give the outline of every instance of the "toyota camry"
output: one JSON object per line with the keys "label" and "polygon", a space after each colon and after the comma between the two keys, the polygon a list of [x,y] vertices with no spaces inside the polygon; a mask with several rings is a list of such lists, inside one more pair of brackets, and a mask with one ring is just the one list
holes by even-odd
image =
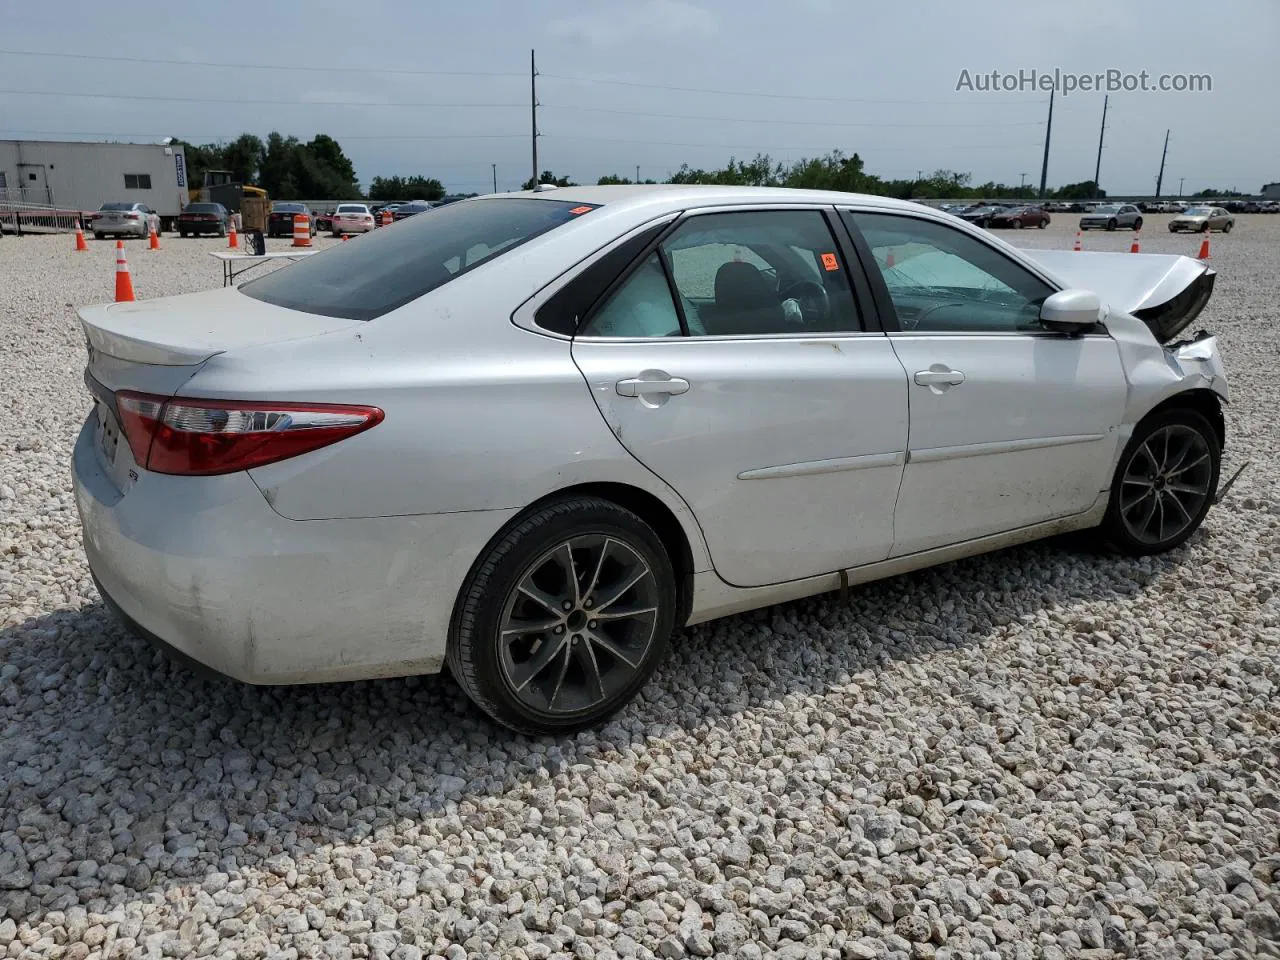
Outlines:
{"label": "toyota camry", "polygon": [[92,406],[74,449],[74,481],[87,558],[104,600],[130,628],[184,662],[251,684],[289,684],[449,672],[484,712],[515,730],[557,733],[596,723],[628,702],[653,673],[681,627],[1068,531],[1086,531],[1128,555],[1166,552],[1192,537],[1218,496],[1227,384],[1215,339],[1205,332],[1175,342],[1209,300],[1216,272],[1202,261],[1171,255],[1022,251],[974,226],[924,206],[877,197],[764,188],[638,186],[549,189],[461,200],[225,290],[81,308]]}

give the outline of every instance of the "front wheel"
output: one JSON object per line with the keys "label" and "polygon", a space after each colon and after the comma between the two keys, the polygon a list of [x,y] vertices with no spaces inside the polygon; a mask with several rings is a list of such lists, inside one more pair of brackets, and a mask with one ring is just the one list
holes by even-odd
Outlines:
{"label": "front wheel", "polygon": [[1015,228],[1020,230],[1024,228],[1024,223],[1019,219],[1013,221],[1013,225]]}
{"label": "front wheel", "polygon": [[477,561],[461,591],[450,631],[447,656],[450,671],[473,701],[496,721],[516,731],[534,734],[566,733],[596,724],[622,707],[639,692],[666,654],[677,614],[675,571],[660,539],[641,517],[607,500],[578,496],[551,501],[513,523]]}
{"label": "front wheel", "polygon": [[1118,224],[1116,219],[1112,218],[1107,222],[1106,229],[1109,231],[1113,231],[1117,229]]}
{"label": "front wheel", "polygon": [[1100,529],[1103,539],[1125,554],[1138,556],[1167,552],[1187,540],[1200,526],[1211,505],[1219,480],[1221,451],[1217,434],[1204,416],[1189,408],[1174,408],[1155,415],[1139,424],[1123,453],[1114,476],[1107,512]]}

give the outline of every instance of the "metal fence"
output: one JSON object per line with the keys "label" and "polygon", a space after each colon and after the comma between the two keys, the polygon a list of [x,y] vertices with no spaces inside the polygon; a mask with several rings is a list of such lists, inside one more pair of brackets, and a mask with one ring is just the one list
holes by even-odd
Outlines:
{"label": "metal fence", "polygon": [[0,193],[0,231],[10,234],[22,235],[26,233],[60,233],[73,232],[78,226],[83,227],[84,212],[57,207],[51,204],[11,200]]}

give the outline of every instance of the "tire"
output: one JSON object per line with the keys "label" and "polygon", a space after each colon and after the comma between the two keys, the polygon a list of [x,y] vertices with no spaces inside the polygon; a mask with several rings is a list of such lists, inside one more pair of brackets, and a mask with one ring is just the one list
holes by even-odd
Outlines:
{"label": "tire", "polygon": [[220,226],[218,229],[217,236],[224,239],[227,235],[227,228],[224,226]]}
{"label": "tire", "polygon": [[1038,229],[1046,229],[1050,221],[1046,219],[1041,219],[1038,224]]}
{"label": "tire", "polygon": [[1206,221],[1200,228],[1200,232],[1205,233],[1209,233],[1211,230],[1210,224]]}
{"label": "tire", "polygon": [[184,239],[188,237],[188,233],[185,231],[180,231],[179,233],[180,237]]}
{"label": "tire", "polygon": [[1112,218],[1107,222],[1106,229],[1109,231],[1116,231],[1118,224],[1116,219]]}
{"label": "tire", "polygon": [[1141,229],[1143,225],[1143,219],[1139,216],[1135,221],[1133,227],[1134,231],[1137,231]]}
{"label": "tire", "polygon": [[1231,232],[1233,225],[1230,221],[1224,224],[1222,232],[1225,234]]}
{"label": "tire", "polygon": [[[474,703],[501,725],[527,734],[564,734],[596,724],[620,709],[637,694],[667,654],[678,604],[674,568],[657,534],[635,514],[607,500],[577,495],[551,501],[512,522],[489,546],[472,567],[455,607],[447,649],[447,663],[451,673]],[[606,606],[622,601],[644,612],[606,620],[608,630],[589,619],[593,587],[608,580],[611,590],[643,568],[638,584],[607,600]],[[503,645],[512,623],[540,621],[547,625],[542,631],[527,630]],[[520,682],[513,678],[544,649],[551,653]],[[588,681],[588,664],[604,670],[600,686]],[[528,584],[547,600],[542,604],[518,588]],[[563,663],[559,681],[571,687],[556,686],[553,672]],[[635,666],[619,654],[632,654]],[[571,584],[576,580],[580,584],[578,597]],[[577,604],[565,613],[563,603]]]}
{"label": "tire", "polygon": [[1170,233],[1176,233],[1179,231],[1178,230],[1175,226],[1171,225],[1168,228],[1168,229]]}
{"label": "tire", "polygon": [[[1102,540],[1114,549],[1133,557],[1166,552],[1182,544],[1199,529],[1217,491],[1221,465],[1221,450],[1216,432],[1205,416],[1189,408],[1171,408],[1150,416],[1139,424],[1121,456],[1114,475],[1107,511],[1099,530]],[[1166,473],[1182,483],[1178,492],[1166,487]],[[1157,499],[1149,517],[1144,506],[1153,494]],[[1146,480],[1153,478],[1149,493],[1142,493]],[[1182,488],[1204,490],[1199,497]],[[1163,446],[1164,438],[1171,440],[1172,447]],[[1145,524],[1157,524],[1155,532]]]}
{"label": "tire", "polygon": [[1014,228],[1020,230],[1024,228],[1024,223],[1019,219],[1013,221]]}
{"label": "tire", "polygon": [[94,232],[94,236],[95,240],[100,241],[105,239],[105,234],[98,232]]}

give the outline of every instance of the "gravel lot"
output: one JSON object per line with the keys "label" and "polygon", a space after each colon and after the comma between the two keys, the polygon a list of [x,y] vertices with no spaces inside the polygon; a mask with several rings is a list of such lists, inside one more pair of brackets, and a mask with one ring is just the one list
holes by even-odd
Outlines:
{"label": "gravel lot", "polygon": [[[1219,285],[1202,323],[1219,334],[1233,379],[1227,467],[1253,460],[1231,496],[1185,549],[1145,561],[1083,555],[1058,542],[1016,549],[855,590],[849,606],[825,597],[690,629],[645,696],[604,729],[562,741],[524,739],[490,726],[444,678],[266,690],[198,681],[123,632],[103,610],[85,568],[69,477],[70,448],[89,403],[81,381],[85,346],[71,307],[112,298],[114,242],[74,254],[70,237],[0,239],[0,917],[0,957],[485,957],[1000,958],[1280,956],[1280,501],[1277,491],[1280,217],[1244,216],[1231,236],[1212,238]],[[217,241],[164,237],[160,253],[127,244],[138,296],[147,298],[218,286]],[[1070,247],[1077,217],[1062,214],[1049,229],[1004,233],[1027,246]],[[1199,237],[1171,235],[1151,216],[1143,250],[1196,254]],[[1085,249],[1128,249],[1130,233],[1090,233]]]}

